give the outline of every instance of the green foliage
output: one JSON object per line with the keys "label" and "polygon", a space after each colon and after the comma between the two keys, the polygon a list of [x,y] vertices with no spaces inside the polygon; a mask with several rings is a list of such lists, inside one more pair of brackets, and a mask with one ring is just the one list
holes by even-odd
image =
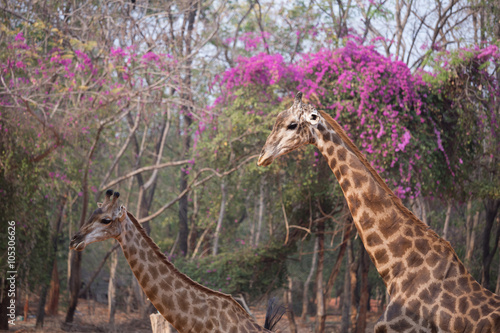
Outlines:
{"label": "green foliage", "polygon": [[276,242],[267,245],[256,248],[246,247],[233,252],[229,251],[221,254],[215,257],[209,256],[190,261],[183,258],[179,258],[174,261],[177,268],[192,279],[212,289],[231,294],[245,293],[252,298],[258,297],[273,290],[281,287],[286,277],[286,268],[283,261],[292,249]]}
{"label": "green foliage", "polygon": [[452,167],[455,173],[452,177],[436,170],[430,176],[437,181],[433,186],[433,191],[442,193],[447,192],[449,196],[464,200],[472,194],[485,198],[493,198],[498,197],[499,178],[500,168],[498,157],[498,148],[500,144],[500,131],[498,101],[500,97],[500,91],[497,73],[500,62],[500,53],[496,45],[487,45],[482,48],[477,47],[463,48],[450,52],[442,52],[428,59],[427,65],[433,68],[431,72],[423,73],[423,79],[429,83],[430,90],[426,98],[426,103],[431,111],[435,123],[441,134],[442,144],[447,155],[447,164]]}
{"label": "green foliage", "polygon": [[[9,136],[4,136],[0,141],[1,160],[5,163],[0,175],[0,208],[3,218],[0,224],[0,263],[1,275],[6,274],[7,270],[17,270],[19,275],[19,281],[27,282],[30,286],[36,286],[45,276],[45,265],[49,251],[50,220],[53,216],[50,210],[45,210],[46,192],[42,185],[43,167],[39,165],[35,165],[8,150],[4,150],[8,142],[15,144],[16,140]],[[15,221],[15,269],[7,269],[7,248],[8,244],[7,221]]]}

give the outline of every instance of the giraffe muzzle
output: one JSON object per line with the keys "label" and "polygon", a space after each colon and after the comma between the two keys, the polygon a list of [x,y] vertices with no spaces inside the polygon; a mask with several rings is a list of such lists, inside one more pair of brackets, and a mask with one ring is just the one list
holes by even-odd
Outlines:
{"label": "giraffe muzzle", "polygon": [[81,235],[77,234],[71,240],[69,248],[76,251],[83,251],[86,246],[86,244],[84,240],[81,239],[83,238]]}
{"label": "giraffe muzzle", "polygon": [[260,154],[257,164],[259,166],[265,166],[263,167],[270,165],[273,161],[273,155],[265,151]]}

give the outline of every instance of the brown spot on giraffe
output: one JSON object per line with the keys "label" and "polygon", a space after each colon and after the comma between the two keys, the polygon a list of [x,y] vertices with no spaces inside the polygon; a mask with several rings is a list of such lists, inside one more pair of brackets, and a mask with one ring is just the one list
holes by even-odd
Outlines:
{"label": "brown spot on giraffe", "polygon": [[374,252],[374,257],[376,261],[376,264],[381,266],[389,261],[389,256],[387,255],[387,251],[384,249],[379,249]]}
{"label": "brown spot on giraffe", "polygon": [[137,254],[137,248],[133,245],[131,245],[128,250],[127,253],[131,256],[133,256]]}
{"label": "brown spot on giraffe", "polygon": [[130,259],[129,261],[129,265],[130,265],[133,270],[137,264],[138,260],[139,259]]}
{"label": "brown spot on giraffe", "polygon": [[351,184],[349,180],[347,179],[345,180],[340,184],[342,188],[344,191],[345,192],[349,191],[349,189],[351,186]]}
{"label": "brown spot on giraffe", "polygon": [[180,310],[185,313],[186,312],[189,310],[189,300],[187,296],[187,292],[186,290],[182,290],[176,294],[176,298],[177,304]]}
{"label": "brown spot on giraffe", "polygon": [[386,194],[378,190],[375,182],[371,178],[368,181],[368,187],[367,191],[363,194],[364,201],[364,205],[371,211],[376,215],[383,213],[386,209],[386,208],[390,206],[390,201]]}
{"label": "brown spot on giraffe", "polygon": [[149,298],[152,300],[156,299],[158,296],[158,290],[159,290],[157,285],[152,285],[150,288],[150,294]]}
{"label": "brown spot on giraffe", "polygon": [[363,230],[367,230],[373,228],[375,224],[375,219],[373,218],[365,211],[365,213],[364,211],[358,221],[359,223],[361,228],[363,228]]}
{"label": "brown spot on giraffe", "polygon": [[353,171],[351,176],[353,180],[354,186],[357,188],[361,188],[364,184],[368,182],[368,178],[367,176],[360,172]]}
{"label": "brown spot on giraffe", "polygon": [[456,310],[456,298],[452,295],[446,292],[444,292],[441,297],[441,305],[446,309],[450,311],[448,312],[454,313]]}
{"label": "brown spot on giraffe", "polygon": [[347,199],[352,216],[355,217],[357,214],[362,204],[360,199],[358,195],[354,194],[351,194]]}
{"label": "brown spot on giraffe", "polygon": [[408,249],[412,248],[412,241],[402,236],[398,236],[396,239],[388,244],[388,248],[389,248],[393,256],[397,258],[401,258],[404,256]]}
{"label": "brown spot on giraffe", "polygon": [[415,247],[421,254],[425,255],[429,252],[431,248],[430,249],[429,241],[426,239],[424,239],[418,238],[414,240]]}
{"label": "brown spot on giraffe", "polygon": [[424,260],[422,256],[415,251],[412,251],[408,256],[406,260],[407,262],[408,267],[417,267],[421,266],[424,262]]}
{"label": "brown spot on giraffe", "polygon": [[334,158],[330,158],[332,159],[329,159],[329,165],[332,170],[334,170],[336,166],[337,162],[338,161]]}
{"label": "brown spot on giraffe", "polygon": [[141,260],[141,261],[145,262],[146,261],[145,252],[141,249],[139,249],[138,253]]}
{"label": "brown spot on giraffe", "polygon": [[347,177],[348,175],[349,167],[346,165],[344,164],[339,166],[339,171],[341,176],[339,178],[339,182],[341,177]]}
{"label": "brown spot on giraffe", "polygon": [[148,285],[150,281],[150,277],[147,271],[144,271],[142,277],[141,276],[140,281],[141,285],[146,286]]}
{"label": "brown spot on giraffe", "polygon": [[386,240],[399,231],[402,223],[402,221],[401,217],[397,214],[395,210],[391,210],[389,216],[385,216],[379,219],[378,223],[377,224],[380,231],[382,235]]}
{"label": "brown spot on giraffe", "polygon": [[366,237],[366,244],[368,247],[372,247],[383,244],[383,242],[379,235],[375,232],[373,232]]}
{"label": "brown spot on giraffe", "polygon": [[347,149],[343,148],[345,147],[340,147],[337,153],[337,157],[339,161],[344,162],[346,160],[347,156]]}
{"label": "brown spot on giraffe", "polygon": [[149,265],[148,268],[149,269],[149,273],[150,273],[153,280],[158,280],[159,274],[159,272],[155,265]]}
{"label": "brown spot on giraffe", "polygon": [[331,145],[329,146],[328,147],[326,153],[329,155],[327,156],[332,156],[334,151],[334,147],[335,146]]}

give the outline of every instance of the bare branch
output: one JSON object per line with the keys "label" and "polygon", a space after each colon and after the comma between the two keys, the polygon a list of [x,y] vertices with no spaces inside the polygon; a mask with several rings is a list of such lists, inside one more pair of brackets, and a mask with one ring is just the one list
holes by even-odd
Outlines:
{"label": "bare branch", "polygon": [[176,161],[163,163],[156,165],[152,165],[140,168],[130,172],[125,175],[114,180],[108,183],[100,188],[99,191],[103,191],[127,179],[143,172],[158,169],[160,169],[173,166],[177,166],[189,163],[192,160],[179,160],[181,161]]}
{"label": "bare branch", "polygon": [[[220,173],[215,170],[211,168],[204,168],[198,171],[194,177],[190,184],[187,185],[186,189],[181,192],[178,196],[166,204],[154,213],[146,217],[139,220],[140,224],[141,223],[147,222],[160,215],[164,211],[169,208],[178,201],[185,195],[194,188],[203,184],[215,176],[221,178],[232,173],[240,168],[246,164],[251,160],[259,156],[258,154],[247,157],[243,162],[242,162],[236,166],[222,173]],[[213,173],[199,181],[196,181],[201,174],[208,171]]]}

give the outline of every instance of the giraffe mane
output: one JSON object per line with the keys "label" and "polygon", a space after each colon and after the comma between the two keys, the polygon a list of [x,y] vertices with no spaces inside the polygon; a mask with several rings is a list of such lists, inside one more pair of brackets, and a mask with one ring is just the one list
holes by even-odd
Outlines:
{"label": "giraffe mane", "polygon": [[[431,235],[436,237],[441,240],[443,239],[428,226],[415,216],[414,213],[407,208],[388,186],[375,169],[371,165],[363,154],[347,135],[340,125],[328,114],[321,110],[319,110],[320,114],[335,131],[349,148],[358,158],[374,178],[377,183],[381,186],[383,190],[387,192],[395,205],[406,215],[410,218],[421,228],[426,232],[431,233]],[[455,252],[449,243],[450,242],[444,241],[453,252]]]}
{"label": "giraffe mane", "polygon": [[145,231],[141,224],[137,220],[131,213],[127,211],[127,215],[132,222],[136,228],[146,241],[147,243],[153,250],[160,260],[176,273],[177,273],[180,278],[190,285],[203,290],[208,293],[220,297],[222,297],[234,303],[246,316],[251,317],[243,308],[240,304],[233,299],[232,296],[221,292],[215,291],[198,283],[190,278],[186,275],[178,270],[173,263],[170,262],[164,253],[162,253],[159,247],[151,238]]}

